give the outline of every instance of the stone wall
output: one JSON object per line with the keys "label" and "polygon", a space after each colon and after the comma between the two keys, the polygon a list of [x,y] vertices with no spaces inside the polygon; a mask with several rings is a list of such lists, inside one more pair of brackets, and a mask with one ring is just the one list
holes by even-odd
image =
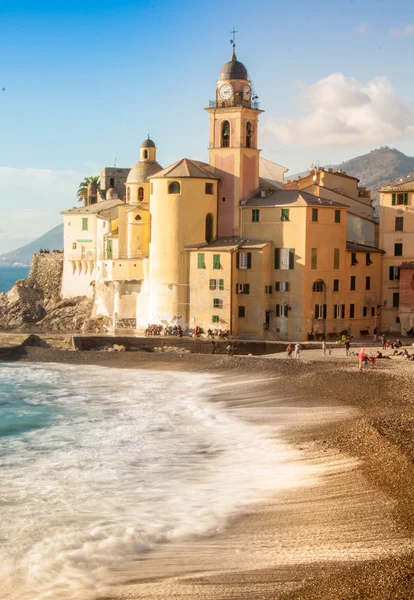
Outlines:
{"label": "stone wall", "polygon": [[38,253],[33,255],[30,272],[28,277],[28,281],[41,291],[45,301],[59,298],[61,289],[63,268],[63,253],[52,252],[54,253]]}

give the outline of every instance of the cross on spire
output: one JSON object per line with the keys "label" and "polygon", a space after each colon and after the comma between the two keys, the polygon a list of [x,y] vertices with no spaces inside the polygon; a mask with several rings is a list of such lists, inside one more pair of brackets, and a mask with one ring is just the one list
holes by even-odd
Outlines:
{"label": "cross on spire", "polygon": [[235,49],[235,34],[238,33],[235,29],[234,25],[233,28],[233,29],[230,33],[232,34],[232,38],[230,41],[230,42],[232,45],[233,50],[232,51],[232,60],[236,60]]}

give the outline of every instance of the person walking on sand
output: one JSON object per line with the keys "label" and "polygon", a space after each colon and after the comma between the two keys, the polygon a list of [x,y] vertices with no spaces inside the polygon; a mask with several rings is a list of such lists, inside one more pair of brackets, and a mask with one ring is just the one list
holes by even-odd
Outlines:
{"label": "person walking on sand", "polygon": [[377,335],[378,331],[377,327],[375,327],[373,333],[373,343],[376,343],[377,341]]}
{"label": "person walking on sand", "polygon": [[292,358],[293,348],[293,346],[289,343],[286,349],[287,354],[288,358]]}
{"label": "person walking on sand", "polygon": [[387,346],[386,345],[386,338],[385,334],[382,334],[381,339],[382,345],[382,349],[385,350]]}
{"label": "person walking on sand", "polygon": [[298,342],[295,346],[295,352],[294,357],[297,359],[299,359],[300,354],[301,350],[301,346]]}
{"label": "person walking on sand", "polygon": [[349,356],[350,352],[350,348],[351,344],[350,340],[346,340],[345,345],[346,352],[346,356]]}
{"label": "person walking on sand", "polygon": [[322,342],[322,350],[323,356],[326,356],[327,349],[326,342],[324,339]]}

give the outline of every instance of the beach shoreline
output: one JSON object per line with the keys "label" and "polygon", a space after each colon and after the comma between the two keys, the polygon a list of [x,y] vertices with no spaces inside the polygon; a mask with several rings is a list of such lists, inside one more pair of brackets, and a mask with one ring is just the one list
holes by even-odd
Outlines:
{"label": "beach shoreline", "polygon": [[26,347],[12,352],[7,361],[79,364],[132,369],[169,370],[222,375],[223,390],[214,390],[213,400],[255,422],[266,422],[274,428],[276,435],[295,450],[302,465],[319,465],[322,474],[317,484],[284,490],[233,519],[224,530],[207,537],[169,545],[137,565],[129,587],[115,588],[111,598],[154,598],[256,599],[376,598],[414,598],[414,510],[414,442],[412,434],[414,411],[411,389],[414,378],[413,363],[389,360],[359,374],[356,360],[295,360],[169,353],[128,352],[123,353],[58,351],[48,348]]}

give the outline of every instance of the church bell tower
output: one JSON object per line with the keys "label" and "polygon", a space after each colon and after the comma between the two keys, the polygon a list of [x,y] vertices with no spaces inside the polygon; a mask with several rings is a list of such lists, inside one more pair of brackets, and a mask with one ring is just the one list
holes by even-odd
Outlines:
{"label": "church bell tower", "polygon": [[232,59],[222,67],[216,89],[216,98],[206,110],[209,114],[210,122],[209,161],[220,179],[218,205],[218,236],[238,235],[240,230],[239,202],[259,187],[259,159],[260,151],[257,147],[258,137],[258,116],[264,111],[259,110],[258,104],[252,94],[251,84],[245,66],[237,60],[234,41],[232,41]]}

